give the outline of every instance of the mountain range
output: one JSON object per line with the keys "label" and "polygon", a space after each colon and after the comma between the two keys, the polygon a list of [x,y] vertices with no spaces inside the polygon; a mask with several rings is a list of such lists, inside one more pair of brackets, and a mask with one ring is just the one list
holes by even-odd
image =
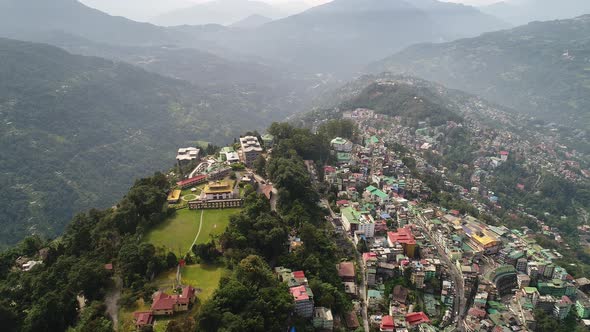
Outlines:
{"label": "mountain range", "polygon": [[199,25],[214,24],[229,25],[253,15],[258,15],[275,19],[284,17],[290,14],[280,9],[265,2],[260,1],[242,0],[213,0],[159,15],[149,21],[157,25],[166,26],[189,25]]}
{"label": "mountain range", "polygon": [[483,12],[500,18],[515,25],[519,25],[526,24],[533,21],[541,21],[571,18],[586,14],[590,14],[590,2],[585,0],[515,0],[511,1],[503,1],[478,8]]}
{"label": "mountain range", "polygon": [[53,46],[4,39],[0,40],[0,120],[0,245],[15,243],[25,235],[35,233],[50,236],[57,236],[74,213],[94,207],[107,207],[117,201],[129,187],[136,177],[173,166],[175,149],[185,145],[194,145],[196,141],[211,141],[218,144],[230,141],[244,129],[262,128],[271,121],[272,116],[238,92],[220,91],[157,75],[127,64],[98,58],[73,55]]}
{"label": "mountain range", "polygon": [[374,64],[369,67],[370,71],[377,72],[387,71],[412,75],[439,82],[445,85],[480,95],[490,100],[529,114],[583,129],[590,128],[590,41],[590,14],[573,19],[533,23],[513,29],[484,34],[475,38],[457,40],[449,43],[416,45]]}
{"label": "mountain range", "polygon": [[281,59],[288,63],[298,64],[312,71],[331,72],[354,71],[370,61],[376,60],[417,42],[434,42],[449,41],[460,37],[475,36],[483,32],[504,28],[509,26],[500,20],[480,12],[473,7],[430,0],[407,1],[401,0],[337,0],[312,8],[302,13],[268,23],[257,28],[239,33],[232,31],[221,31],[209,39],[216,40],[222,47],[262,57]]}

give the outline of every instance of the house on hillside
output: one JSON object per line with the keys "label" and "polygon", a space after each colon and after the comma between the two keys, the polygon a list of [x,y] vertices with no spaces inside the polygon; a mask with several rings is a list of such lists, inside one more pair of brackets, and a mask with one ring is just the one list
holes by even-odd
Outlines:
{"label": "house on hillside", "polygon": [[136,326],[136,330],[140,331],[145,328],[153,326],[154,321],[154,317],[151,311],[146,311],[142,312],[135,312],[133,313],[135,328]]}
{"label": "house on hillside", "polygon": [[183,312],[188,311],[190,306],[194,303],[196,293],[194,288],[190,286],[184,286],[180,294],[170,295],[160,291],[154,293],[151,309],[152,314],[156,316],[163,315],[172,315],[177,312]]}

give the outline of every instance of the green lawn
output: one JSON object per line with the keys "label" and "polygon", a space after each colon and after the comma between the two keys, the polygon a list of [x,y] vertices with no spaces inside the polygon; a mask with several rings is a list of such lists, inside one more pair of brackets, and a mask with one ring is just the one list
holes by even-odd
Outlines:
{"label": "green lawn", "polygon": [[201,232],[197,240],[197,244],[209,242],[210,238],[209,234],[215,235],[219,235],[223,233],[227,227],[229,223],[230,216],[239,213],[241,209],[220,209],[218,210],[204,210],[203,221]]}
{"label": "green lawn", "polygon": [[177,210],[175,216],[154,227],[146,236],[145,241],[151,243],[157,247],[162,247],[177,254],[184,254],[188,250],[194,239],[197,233],[199,225],[201,211],[197,211],[186,209],[180,209],[182,210]]}
{"label": "green lawn", "polygon": [[202,212],[203,214],[203,222],[199,236],[196,242],[197,244],[209,242],[210,238],[210,234],[215,235],[219,235],[223,233],[229,223],[229,217],[234,214],[238,213],[241,209],[208,210],[198,211],[186,209],[181,209],[176,212],[175,216],[154,227],[146,236],[145,241],[153,244],[157,247],[162,247],[179,255],[184,255],[190,248],[199,230],[199,225]]}

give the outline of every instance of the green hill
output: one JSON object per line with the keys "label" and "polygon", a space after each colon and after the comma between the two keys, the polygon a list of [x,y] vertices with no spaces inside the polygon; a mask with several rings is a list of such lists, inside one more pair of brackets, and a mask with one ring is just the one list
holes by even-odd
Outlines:
{"label": "green hill", "polygon": [[413,46],[371,66],[370,70],[374,72],[390,71],[394,73],[408,74],[439,82],[445,85],[480,95],[490,100],[526,113],[582,129],[590,128],[590,14],[573,19],[547,22],[536,22],[513,29],[484,34],[479,37],[440,44],[425,44]]}
{"label": "green hill", "polygon": [[0,245],[14,243],[30,232],[53,236],[60,234],[65,224],[75,212],[94,207],[106,207],[117,201],[138,175],[146,174],[173,165],[175,148],[199,140],[218,142],[226,142],[239,133],[242,124],[247,128],[260,128],[269,122],[268,117],[238,93],[222,93],[150,73],[132,66],[96,58],[72,55],[55,47],[4,39],[0,39],[0,157]]}

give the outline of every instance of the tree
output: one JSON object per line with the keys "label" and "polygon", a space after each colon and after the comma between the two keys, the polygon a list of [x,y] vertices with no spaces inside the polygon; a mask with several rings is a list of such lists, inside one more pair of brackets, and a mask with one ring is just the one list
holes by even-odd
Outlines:
{"label": "tree", "polygon": [[266,159],[261,155],[255,160],[254,164],[254,168],[257,174],[263,177],[266,177]]}
{"label": "tree", "polygon": [[200,258],[204,262],[210,264],[216,261],[221,255],[217,249],[214,241],[210,241],[210,242],[202,244],[197,244],[193,246],[192,250],[194,254]]}

